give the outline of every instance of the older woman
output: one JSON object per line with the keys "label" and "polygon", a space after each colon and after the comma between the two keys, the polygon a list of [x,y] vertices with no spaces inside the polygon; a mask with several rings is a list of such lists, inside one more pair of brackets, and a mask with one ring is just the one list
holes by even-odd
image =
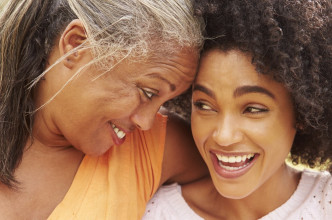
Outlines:
{"label": "older woman", "polygon": [[178,95],[188,88],[195,76],[198,54],[202,41],[200,23],[193,15],[191,1],[111,0],[15,0],[9,2],[1,13],[0,22],[0,163],[1,174],[0,211],[5,219],[139,219],[144,211],[145,204],[160,184],[169,181],[185,182],[199,177],[205,170],[198,156],[191,147],[193,143],[189,131],[180,137],[179,132],[190,129],[179,120],[170,118],[168,128],[166,132],[166,118],[156,113],[164,102]]}

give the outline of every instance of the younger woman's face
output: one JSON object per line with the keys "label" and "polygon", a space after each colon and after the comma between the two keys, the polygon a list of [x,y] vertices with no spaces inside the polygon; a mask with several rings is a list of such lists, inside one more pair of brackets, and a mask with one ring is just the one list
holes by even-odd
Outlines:
{"label": "younger woman's face", "polygon": [[290,151],[296,131],[293,106],[290,95],[283,85],[273,80],[269,76],[258,74],[251,62],[251,57],[237,50],[232,50],[226,53],[219,50],[211,50],[203,55],[200,65],[198,75],[193,87],[192,131],[197,146],[209,169],[214,185],[220,194],[228,198],[244,198],[255,191],[264,184],[268,184],[272,180],[280,180],[285,159]]}

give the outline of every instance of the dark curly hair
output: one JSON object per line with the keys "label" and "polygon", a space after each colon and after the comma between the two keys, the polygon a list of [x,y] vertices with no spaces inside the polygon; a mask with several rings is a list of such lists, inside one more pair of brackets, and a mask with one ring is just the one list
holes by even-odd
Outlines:
{"label": "dark curly hair", "polygon": [[[203,52],[215,48],[225,51],[237,49],[252,56],[252,63],[256,66],[256,70],[262,74],[270,74],[274,79],[283,84],[290,92],[294,103],[297,122],[299,128],[291,150],[291,159],[294,164],[302,163],[313,167],[325,165],[324,169],[331,171],[332,151],[332,78],[331,64],[332,47],[331,40],[332,32],[331,17],[332,13],[330,0],[231,0],[198,0],[196,4],[196,12],[204,17],[206,24],[206,40]],[[186,106],[184,98],[188,97],[188,94],[179,98],[175,102]]]}

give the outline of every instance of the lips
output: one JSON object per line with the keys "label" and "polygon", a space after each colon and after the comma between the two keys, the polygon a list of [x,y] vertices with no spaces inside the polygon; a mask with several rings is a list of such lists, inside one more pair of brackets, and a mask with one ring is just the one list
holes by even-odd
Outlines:
{"label": "lips", "polygon": [[125,140],[126,134],[127,132],[119,128],[114,124],[110,122],[111,127],[114,132],[112,132],[112,136],[113,140],[116,145],[121,145]]}
{"label": "lips", "polygon": [[211,152],[211,156],[214,167],[216,171],[221,177],[228,178],[236,178],[241,176],[248,172],[255,162],[259,155],[260,154],[254,153],[237,153],[229,154],[217,152]]}
{"label": "lips", "polygon": [[113,129],[115,132],[118,138],[121,139],[125,137],[126,133],[125,132],[121,130],[113,124],[111,124]]}

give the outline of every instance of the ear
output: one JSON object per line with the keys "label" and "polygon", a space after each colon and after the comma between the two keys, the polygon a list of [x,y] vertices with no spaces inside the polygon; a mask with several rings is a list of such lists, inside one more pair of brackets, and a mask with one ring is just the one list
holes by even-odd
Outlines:
{"label": "ear", "polygon": [[71,69],[81,58],[84,53],[84,50],[78,50],[73,53],[73,49],[74,49],[81,45],[86,39],[86,35],[84,27],[82,23],[79,19],[75,19],[69,23],[60,38],[59,43],[59,48],[61,57],[66,56],[66,57],[63,62],[66,67]]}

